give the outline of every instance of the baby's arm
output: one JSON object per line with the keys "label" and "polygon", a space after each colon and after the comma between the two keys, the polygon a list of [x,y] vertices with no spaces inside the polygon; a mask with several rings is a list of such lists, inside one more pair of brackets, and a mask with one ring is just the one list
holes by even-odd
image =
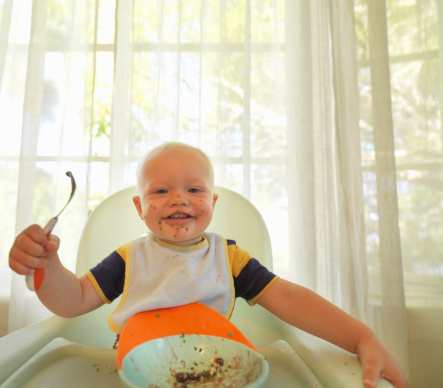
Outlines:
{"label": "baby's arm", "polygon": [[259,304],[284,321],[302,330],[321,338],[357,355],[362,364],[363,370],[363,385],[367,388],[376,387],[380,377],[385,378],[396,388],[407,388],[408,384],[404,375],[393,358],[379,341],[369,327],[349,315],[334,305],[308,289],[279,278],[258,300]]}
{"label": "baby's arm", "polygon": [[103,304],[103,302],[85,275],[79,278],[74,274],[65,268],[61,263],[57,252],[59,247],[59,238],[53,235],[47,238],[42,228],[37,225],[32,225],[19,234],[10,250],[9,259],[10,268],[19,274],[25,275],[32,274],[35,268],[45,268],[45,275],[44,280],[37,294],[39,298],[46,307],[55,314],[64,317],[72,317],[84,314],[97,308]]}

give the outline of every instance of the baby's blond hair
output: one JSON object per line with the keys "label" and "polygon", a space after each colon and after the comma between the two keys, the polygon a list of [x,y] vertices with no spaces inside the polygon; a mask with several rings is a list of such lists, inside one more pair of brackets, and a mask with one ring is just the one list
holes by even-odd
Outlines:
{"label": "baby's blond hair", "polygon": [[170,153],[176,151],[182,151],[187,152],[196,153],[204,157],[204,158],[208,163],[210,169],[211,179],[214,184],[214,172],[212,163],[210,158],[200,149],[191,145],[177,141],[169,141],[159,145],[155,147],[145,154],[141,159],[138,165],[136,173],[136,177],[137,193],[140,194],[143,182],[143,168],[147,162],[153,159],[158,156]]}

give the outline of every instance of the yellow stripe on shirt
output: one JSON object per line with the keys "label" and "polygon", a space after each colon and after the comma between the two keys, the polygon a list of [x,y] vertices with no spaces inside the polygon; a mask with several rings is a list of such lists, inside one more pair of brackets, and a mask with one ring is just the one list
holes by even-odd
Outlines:
{"label": "yellow stripe on shirt", "polygon": [[229,257],[233,276],[237,277],[249,261],[251,258],[250,254],[246,251],[235,245],[229,245],[228,248]]}
{"label": "yellow stripe on shirt", "polygon": [[117,251],[125,262],[126,263],[125,272],[125,279],[123,291],[122,296],[119,303],[117,307],[108,319],[108,325],[115,333],[120,334],[122,329],[114,324],[113,317],[116,312],[122,306],[126,299],[128,292],[129,281],[130,275],[130,270],[131,254],[133,242],[124,245],[117,249]]}
{"label": "yellow stripe on shirt", "polygon": [[122,257],[123,261],[127,262],[126,261],[126,257],[129,253],[130,256],[131,248],[133,241],[131,241],[131,242],[121,246],[115,251]]}
{"label": "yellow stripe on shirt", "polygon": [[108,299],[103,292],[101,288],[97,282],[95,278],[90,271],[87,271],[85,274],[93,286],[95,290],[100,297],[104,303],[109,304],[112,302],[108,300]]}
{"label": "yellow stripe on shirt", "polygon": [[279,276],[275,276],[266,286],[260,293],[253,298],[247,301],[247,302],[250,306],[254,306],[257,302],[257,301],[268,289],[275,281],[279,279]]}

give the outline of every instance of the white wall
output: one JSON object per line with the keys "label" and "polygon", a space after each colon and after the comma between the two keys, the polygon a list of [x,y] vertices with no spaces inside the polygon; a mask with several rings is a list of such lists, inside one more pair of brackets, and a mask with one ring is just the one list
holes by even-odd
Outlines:
{"label": "white wall", "polygon": [[0,337],[1,337],[7,334],[8,320],[9,300],[1,295],[0,296]]}
{"label": "white wall", "polygon": [[7,334],[8,323],[9,303],[10,288],[9,286],[11,283],[11,272],[10,268],[5,266],[0,268],[0,337],[1,337]]}
{"label": "white wall", "polygon": [[442,387],[443,377],[443,308],[419,307],[408,307],[409,348],[410,370],[410,384],[411,388],[438,387]]}

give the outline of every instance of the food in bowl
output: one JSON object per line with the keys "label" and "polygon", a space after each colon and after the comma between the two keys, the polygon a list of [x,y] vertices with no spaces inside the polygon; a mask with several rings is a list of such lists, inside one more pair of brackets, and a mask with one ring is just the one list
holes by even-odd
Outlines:
{"label": "food in bowl", "polygon": [[[222,371],[220,372],[223,373],[223,369],[218,369],[224,365],[224,361],[222,357],[213,356],[210,361],[210,367],[208,370],[204,370],[200,372],[196,372],[196,368],[192,367],[187,371],[177,372],[173,369],[171,375],[175,377],[175,378],[178,383],[195,382],[199,382],[203,380],[216,380],[216,376],[218,371]],[[236,358],[235,354],[232,358]]]}

